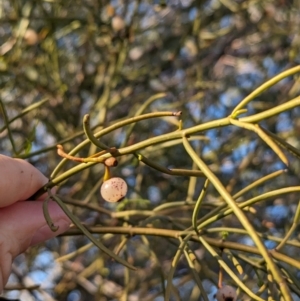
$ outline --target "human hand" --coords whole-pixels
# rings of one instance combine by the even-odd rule
[[[50,201],[48,204],[49,213],[55,225],[60,227],[56,232],[51,231],[45,220],[42,207],[43,202],[39,201],[24,201],[49,181],[42,173],[26,161],[18,159],[13,159],[0,154],[0,295],[8,279],[10,272],[13,259],[29,247],[37,244],[54,237],[66,231],[69,227],[70,221],[58,205],[54,202]],[[43,196],[38,199],[44,200]]]

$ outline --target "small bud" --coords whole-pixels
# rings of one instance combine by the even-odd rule
[[[121,178],[117,177],[113,177],[108,180],[103,182],[102,187],[101,185],[100,191],[101,195],[105,201],[110,202],[118,202],[122,200],[126,195],[128,188],[126,182]]]
[[[112,157],[108,158],[104,161],[105,166],[110,167],[114,167],[118,165],[118,162],[116,158]]]
[[[236,301],[237,299],[237,295],[235,289],[233,287],[229,286],[225,285],[227,286],[224,286],[218,290],[216,296],[214,297],[218,300],[216,301]]]

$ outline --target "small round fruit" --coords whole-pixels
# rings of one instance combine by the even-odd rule
[[[122,200],[126,195],[128,188],[126,182],[121,178],[117,177],[113,177],[108,180],[103,182],[103,183],[100,190],[101,195],[105,201],[110,202],[118,202]]]
[[[29,28],[28,28],[25,33],[24,35],[24,39],[27,45],[31,46],[37,44],[39,40],[38,34],[33,29]]]
[[[225,285],[217,291],[216,296],[216,300],[219,301],[235,301],[237,300],[237,296],[236,291],[233,287]]]
[[[118,32],[125,28],[125,22],[123,18],[117,15],[113,17],[111,23],[112,27],[115,32]]]

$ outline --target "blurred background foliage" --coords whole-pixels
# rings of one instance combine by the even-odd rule
[[[0,150],[2,154],[27,159],[44,173],[49,176],[60,160],[56,152],[56,144],[63,144],[66,151],[70,151],[85,138],[82,127],[82,117],[89,112],[94,131],[138,114],[160,111],[182,111],[183,129],[228,116],[236,105],[256,87],[277,74],[300,63],[300,0],[249,1],[217,0],[198,1],[188,0],[155,1],[87,0],[66,1],[56,0],[2,0],[0,4]],[[161,236],[101,234],[102,241],[112,251],[120,250],[120,255],[139,268],[138,272],[132,272],[105,256],[83,236],[75,235],[58,238],[30,250],[16,259],[5,296],[29,300],[130,300],[164,300],[165,282],[174,256],[178,248],[178,240]],[[60,186],[59,192],[84,224],[90,226],[134,226],[165,229],[185,229],[191,226],[191,217],[195,203],[203,186],[204,178],[178,177],[164,174],[141,163],[132,154],[119,158],[119,166],[112,171],[114,175],[122,176],[129,185],[128,198],[118,205],[105,203],[99,193],[104,168],[98,164],[73,176]],[[254,133],[232,126],[210,129],[200,134],[191,144],[232,195],[260,178],[285,167],[270,148]],[[217,261],[198,242],[191,242],[189,247],[196,254],[199,265],[197,269],[208,297],[202,299],[187,260],[183,256],[177,265],[173,280],[173,300],[213,300],[215,295],[219,268]],[[299,197],[296,192],[257,203],[247,215],[257,231],[264,234],[282,238],[291,226]],[[177,118],[167,117],[139,122],[133,127],[127,126],[103,137],[102,141],[110,146],[122,147],[176,130],[179,125]],[[248,104],[248,115],[272,108],[299,95],[299,76],[284,79]],[[150,146],[141,150],[142,154],[164,167],[173,168],[198,169],[180,142]],[[300,109],[295,108],[259,123],[299,149]],[[243,196],[244,200],[281,187],[300,185],[296,175],[300,168],[298,159],[287,153],[295,173],[287,172],[251,190]],[[244,271],[239,276],[252,291],[257,291],[262,282],[267,282],[267,272],[253,271],[250,263],[239,258]],[[210,185],[199,215],[201,217],[223,202],[216,190]],[[208,226],[208,228],[225,227],[240,228],[240,222],[231,215]],[[296,232],[292,237],[294,244],[286,246],[282,252],[298,260],[300,243]],[[245,245],[254,246],[248,235],[233,232],[225,239]],[[92,144],[78,153],[82,158],[98,151]],[[154,208],[175,202],[179,204],[157,214]],[[300,300],[300,286],[291,284],[294,300]],[[265,245],[272,250],[279,243],[271,239],[264,239]],[[222,230],[209,233],[210,237],[222,240]],[[261,291],[263,300],[273,295],[272,289]],[[82,250],[70,258],[60,257],[77,250]],[[290,268],[296,280],[300,275],[299,270]],[[239,300],[251,300],[240,291]],[[234,285],[225,272],[225,282]],[[65,169],[73,167],[75,162],[68,162]],[[227,256],[228,265],[235,269]],[[232,251],[236,257],[239,252]]]

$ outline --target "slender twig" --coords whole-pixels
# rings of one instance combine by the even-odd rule
[[[185,237],[189,236],[189,239],[199,243],[199,238],[194,231],[187,233],[185,231],[175,230],[160,228],[138,227],[119,227],[115,226],[113,227],[95,226],[93,227],[88,227],[89,233],[100,234],[106,233],[117,234],[126,234],[132,236],[139,235],[143,235],[163,237],[178,239],[180,237]],[[212,246],[222,249],[226,248],[229,249],[253,254],[256,255],[261,255],[260,250],[256,247],[250,246],[240,243],[222,240],[204,236],[206,241]],[[299,269],[300,269],[300,263],[297,259],[273,250],[269,250],[270,255],[275,259],[286,263]],[[59,236],[63,236],[82,235],[81,229],[72,228]]]
[[[169,301],[171,297],[171,293],[173,282],[173,277],[178,264],[182,254],[189,239],[187,236],[186,238],[182,239],[177,249],[176,253],[173,258],[170,269],[168,272],[167,280],[167,284],[165,294],[165,300],[168,301]]]
[[[189,245],[185,245],[184,252],[185,257],[188,263],[189,267],[191,271],[196,284],[197,284],[201,293],[201,295],[204,300],[205,301],[209,301],[207,294],[205,291],[205,290],[197,270],[196,269],[194,262],[195,261],[197,260],[195,255],[194,254],[188,246]],[[181,240],[182,242],[182,239]]]
[[[287,233],[284,238],[280,243],[275,249],[277,251],[279,251],[286,243],[292,234],[295,230],[299,223],[300,215],[300,202],[299,200],[298,204],[294,217],[293,222],[291,227]]]
[[[106,153],[110,151],[112,149],[108,149],[106,150],[89,157],[85,158],[77,157],[67,154],[64,150],[62,145],[57,145],[57,151],[58,155],[69,160],[76,161],[74,162],[87,163],[89,162],[94,163],[103,163],[107,166],[115,166],[117,165],[117,161],[116,159],[111,157],[106,159],[106,158],[101,157],[101,155]]]
[[[246,201],[237,203],[237,204],[241,209],[267,199],[277,197],[284,194],[295,192],[300,192],[300,186],[296,186],[294,187],[288,187],[275,190],[267,192],[247,200]],[[197,221],[200,229],[206,227],[216,221],[226,216],[230,215],[233,211],[233,209],[225,205],[225,209],[220,212],[219,208],[215,211],[214,209],[212,214],[211,212]]]
[[[7,125],[6,123],[1,129],[0,127],[0,133],[4,131],[4,130],[9,127],[7,126],[16,120],[21,118],[27,114],[28,113],[36,109],[41,106],[48,101],[49,101],[49,98],[47,97],[43,99],[28,106],[23,110],[22,110],[20,114],[19,114],[7,121]]]
[[[135,155],[138,159],[138,160],[155,169],[163,173],[164,173],[175,176],[183,176],[198,177],[202,177],[204,176],[202,172],[198,170],[194,170],[178,169],[172,169],[166,168],[158,164],[151,160],[150,160],[141,154],[135,154]]]
[[[264,128],[260,126],[261,130],[265,132],[268,135],[273,138],[273,140],[281,146],[283,147],[299,159],[300,159],[300,152],[297,148],[293,146],[277,135],[273,133],[267,129]]]
[[[283,170],[279,170],[265,176],[255,181],[244,188],[235,194],[233,196],[234,199],[237,199],[247,192],[256,187],[262,184],[267,181],[274,179],[274,178],[287,172],[287,170],[285,169]]]
[[[158,93],[148,98],[143,104],[139,106],[134,115],[134,116],[138,116],[142,114],[151,103],[158,99],[160,99],[166,96],[168,94],[164,93]],[[130,125],[126,131],[126,136],[124,140],[124,143],[120,146],[123,147],[124,147],[126,142],[128,138],[132,132],[134,128],[135,124],[134,123]]]
[[[287,157],[285,155],[275,142],[258,126],[260,125],[250,123],[242,122],[238,120],[231,118],[230,120],[231,124],[235,125],[239,127],[244,128],[248,130],[250,130],[256,133],[262,140],[263,141],[274,151],[285,165],[288,166],[289,164]]]
[[[86,114],[83,119],[83,128],[85,133],[87,137],[93,144],[101,149],[105,150],[109,149],[109,147],[100,141],[96,139],[91,131],[90,124],[90,118],[89,114]]]
[[[70,260],[75,257],[79,255],[80,255],[93,247],[94,245],[93,243],[89,243],[77,249],[76,250],[76,251],[71,252],[65,255],[61,256],[57,258],[56,257],[56,262],[62,262]]]
[[[209,183],[209,179],[206,179],[205,183],[204,184],[195,206],[194,209],[192,216],[192,223],[193,227],[197,234],[199,234],[199,231],[197,225],[197,220],[199,211],[201,207],[203,201],[207,192],[208,187]]]
[[[9,140],[10,140],[14,155],[15,155],[19,152],[17,152],[13,136],[12,132],[9,125],[9,120],[7,114],[6,109],[0,97],[0,110],[2,111],[3,117],[5,123],[5,127],[7,128]]]
[[[199,236],[199,239],[200,241],[203,245],[211,254],[217,260],[220,265],[227,273],[245,293],[246,293],[254,300],[260,301],[264,301],[264,299],[263,299],[258,296],[242,282],[239,278],[230,268],[225,262],[212,247],[209,243],[207,239],[201,236]]]
[[[251,93],[236,106],[232,112],[231,116],[234,116],[238,110],[243,109],[249,102],[255,98],[260,94],[283,79],[290,76],[300,72],[300,65],[299,65],[295,67],[287,70],[274,77],[260,86]]]
[[[157,112],[145,114],[124,120],[118,122],[101,130],[93,135],[95,138],[99,138],[115,130],[130,124],[133,123],[143,120],[160,117],[165,116],[177,116],[177,117],[181,115],[181,111],[177,111],[179,112]],[[69,155],[73,155],[77,154],[80,150],[90,143],[90,139],[86,139],[75,147],[72,151],[69,152]],[[54,178],[66,163],[68,159],[63,159],[56,167],[52,173],[50,178]],[[133,153],[135,151],[129,151],[129,153]],[[118,155],[123,155],[119,153],[118,151]],[[177,138],[180,138],[179,134]],[[108,155],[107,157],[111,156],[112,155]],[[164,142],[166,141],[162,141],[160,142]],[[149,147],[151,144],[150,142]]]
[[[244,227],[249,233],[249,234],[260,251],[262,256],[266,262],[270,271],[272,274],[276,282],[279,286],[282,293],[286,301],[292,301],[291,294],[288,287],[279,270],[275,263],[269,254],[268,251],[258,235],[257,234],[254,228],[247,218],[243,212],[236,203],[232,197],[226,190],[220,181],[211,171],[195,152],[189,143],[184,134],[183,135],[183,144],[186,150],[192,158],[197,164],[200,170],[204,172],[204,173],[220,194],[223,198]]]
[[[118,262],[129,268],[133,270],[137,269],[132,265],[120,257],[115,254],[106,247],[98,240],[95,239],[91,234],[87,228],[81,224],[80,220],[73,214],[72,214],[64,203],[57,195],[54,195],[49,192],[52,199],[57,202],[57,203],[62,209],[74,224],[79,228],[82,233],[94,243],[94,245],[98,247],[98,248]]]
[[[181,138],[184,130],[185,135],[187,136],[203,131],[218,127],[222,127],[230,125],[230,118],[225,118],[213,121],[212,121],[179,131],[175,131],[171,133],[161,135],[161,136],[150,138],[145,141],[139,142],[133,145],[118,149],[118,156],[129,154],[131,154],[149,146],[151,146],[168,141],[177,139]],[[280,105],[275,108],[247,117],[240,118],[239,120],[243,122],[258,122],[266,118],[268,118],[280,113],[281,113],[294,107],[300,105],[300,96],[284,104]],[[47,185],[56,185],[62,181],[64,181],[70,174],[74,174],[82,170],[91,166],[96,163],[88,163],[83,165],[78,165],[77,167],[66,172],[68,174],[63,174],[59,176],[52,183]],[[138,117],[134,117],[133,119],[123,121],[104,129],[99,132],[94,134],[95,137],[98,138],[117,128],[121,127],[132,122],[136,122]],[[82,148],[89,143],[89,140],[85,140],[71,151],[69,154],[72,155],[76,154]],[[52,172],[51,178],[55,177],[59,171],[66,162],[66,158],[57,165],[56,169]],[[111,156],[111,154],[102,155],[107,158]],[[149,116],[148,114],[148,118],[154,117],[153,115]],[[141,115],[145,117],[140,119],[146,118],[145,115]]]
[[[300,106],[300,96],[298,96],[293,99],[277,106],[257,114],[245,117],[244,117],[238,119],[243,122],[253,123],[257,123],[261,121],[289,110],[298,106]]]
[[[56,232],[59,228],[59,226],[55,226],[53,221],[52,221],[51,217],[49,213],[48,206],[49,201],[51,197],[49,194],[43,202],[43,213],[47,223],[50,228],[53,232]]]

